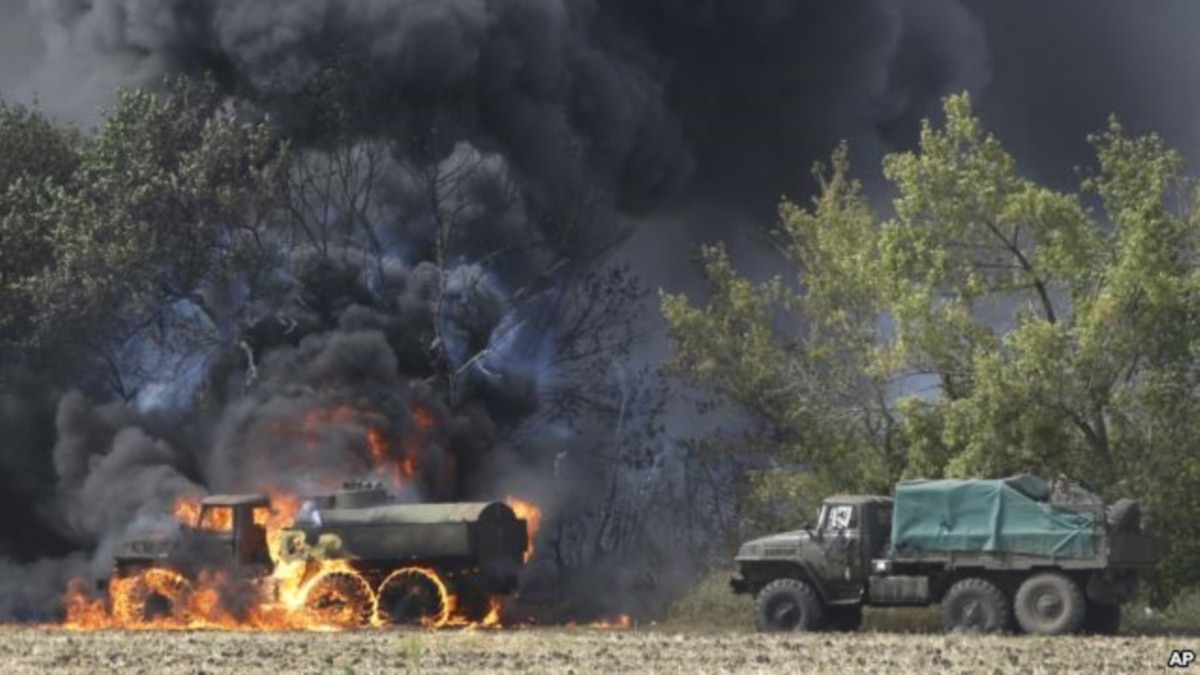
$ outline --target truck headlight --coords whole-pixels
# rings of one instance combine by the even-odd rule
[[[873,568],[876,573],[881,574],[886,574],[890,572],[892,567],[892,562],[889,560],[881,559],[873,561]]]

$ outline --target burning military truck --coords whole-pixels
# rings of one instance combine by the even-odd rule
[[[216,495],[200,500],[195,518],[170,535],[129,540],[115,557],[112,577],[99,583],[108,596],[108,611],[119,625],[249,625],[267,628],[296,628],[313,624],[352,627],[395,624],[447,625],[496,622],[500,599],[515,592],[531,541],[528,522],[505,502],[422,504],[397,504],[381,484],[347,483],[335,494],[303,500],[290,524],[275,528],[271,497],[264,495]]]

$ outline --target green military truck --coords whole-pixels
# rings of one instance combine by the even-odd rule
[[[739,572],[730,580],[733,591],[754,596],[759,630],[856,630],[861,623],[863,606],[940,606],[941,623],[945,630],[994,633],[1015,631],[1046,635],[1078,633],[1114,634],[1120,625],[1120,605],[1136,598],[1139,572],[1153,563],[1153,553],[1137,501],[1124,499],[1108,505],[1085,488],[1065,481],[1050,482],[1028,475],[996,480],[917,480],[898,483],[894,496],[834,496],[824,500],[816,525],[746,542],[735,556]]]

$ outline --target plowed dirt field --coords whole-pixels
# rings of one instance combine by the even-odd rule
[[[1090,638],[1054,638],[881,634],[877,633],[764,635],[749,633],[683,633],[654,630],[534,629],[453,632],[377,631],[334,633],[111,632],[78,633],[54,629],[0,628],[0,674],[59,672],[86,673],[268,673],[286,675],[305,673],[609,673],[836,673],[877,672],[900,673],[965,673],[1164,672],[1172,649],[1197,649],[1196,638],[1140,637]]]

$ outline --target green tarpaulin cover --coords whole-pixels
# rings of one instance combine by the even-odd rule
[[[935,553],[958,552],[1002,552],[1070,558],[1089,558],[1095,556],[1097,547],[1096,513],[1074,510],[1049,503],[1050,486],[1046,481],[1032,476],[1017,476],[998,480],[912,480],[899,483],[896,490],[892,528],[892,546],[900,552],[916,550]]]

